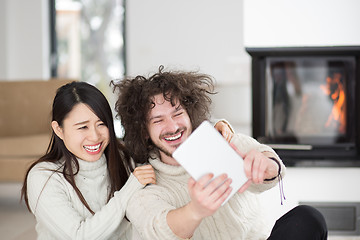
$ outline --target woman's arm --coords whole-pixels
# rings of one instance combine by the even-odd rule
[[[216,130],[220,132],[225,139],[229,142],[230,142],[234,134],[234,131],[232,127],[226,120],[222,119],[216,122],[214,126]]]

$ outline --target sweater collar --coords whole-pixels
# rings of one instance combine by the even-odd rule
[[[149,161],[150,163],[154,168],[160,172],[170,175],[174,176],[183,175],[187,174],[186,170],[181,166],[177,166],[171,165],[164,163],[157,157],[158,158],[150,158]]]
[[[103,153],[99,160],[92,162],[87,161],[77,158],[79,163],[79,171],[82,172],[92,172],[103,167],[105,165],[106,167],[106,157]]]

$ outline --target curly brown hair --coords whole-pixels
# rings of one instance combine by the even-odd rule
[[[151,152],[156,148],[149,137],[147,129],[147,117],[149,112],[154,106],[153,97],[159,94],[163,94],[164,98],[174,106],[178,99],[181,105],[187,112],[190,118],[193,130],[197,128],[202,121],[210,119],[210,106],[211,102],[210,94],[215,94],[214,89],[214,81],[212,77],[208,75],[196,72],[172,71],[164,71],[164,67],[160,65],[158,72],[147,78],[143,76],[137,76],[134,78],[126,78],[121,81],[116,83],[112,81],[114,92],[118,93],[119,97],[115,105],[118,117],[120,117],[121,123],[124,129],[125,133],[123,138],[125,145],[131,154],[135,162],[140,163],[148,162]]]

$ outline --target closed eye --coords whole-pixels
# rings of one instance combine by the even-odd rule
[[[101,122],[97,125],[100,126],[106,126],[104,122]]]
[[[163,121],[161,120],[162,119],[153,121],[153,124],[161,123]]]
[[[182,110],[181,112],[179,112],[174,115],[175,117],[180,116],[184,113],[183,112]]]

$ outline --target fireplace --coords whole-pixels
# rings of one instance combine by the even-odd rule
[[[253,135],[258,141],[272,146],[288,166],[302,166],[306,165],[317,166],[360,166],[360,47],[301,47],[297,48],[246,48],[252,59],[252,87]]]

